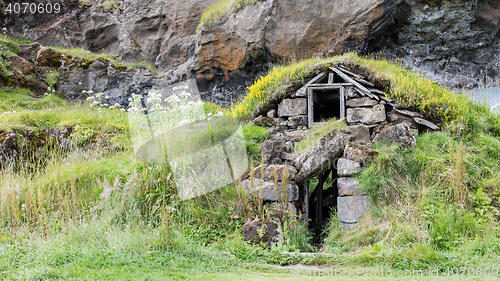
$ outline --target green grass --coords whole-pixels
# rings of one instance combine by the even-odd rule
[[[199,24],[197,30],[200,31],[203,26],[213,26],[217,25],[221,23],[225,20],[232,14],[236,12],[246,6],[254,4],[262,0],[221,0],[209,8],[203,13]]]
[[[448,267],[476,267],[497,266],[500,261],[500,235],[495,205],[500,201],[500,135],[499,120],[484,107],[461,102],[461,97],[397,66],[381,61],[349,55],[326,59],[316,58],[275,68],[249,88],[249,95],[230,112],[233,116],[245,119],[324,69],[340,62],[346,65],[356,63],[371,71],[377,71],[376,78],[391,80],[391,97],[445,124],[443,132],[424,134],[418,137],[416,146],[405,150],[395,146],[376,146],[380,153],[376,161],[359,175],[359,179],[373,200],[373,207],[354,231],[343,230],[334,215],[326,232],[324,247],[315,255],[305,256],[294,251],[319,251],[310,245],[310,235],[299,221],[292,220],[282,226],[288,237],[283,244],[270,248],[245,242],[239,231],[246,219],[267,218],[269,211],[233,185],[192,200],[179,201],[176,195],[175,180],[169,166],[157,164],[143,164],[135,160],[129,139],[126,113],[104,108],[92,108],[84,104],[69,104],[57,95],[36,97],[26,90],[6,88],[0,90],[0,126],[3,131],[33,130],[40,134],[48,128],[71,127],[75,130],[75,139],[80,145],[66,152],[51,148],[36,157],[28,153],[27,163],[0,171],[0,278],[8,280],[50,280],[54,279],[91,280],[290,280],[290,269],[281,266],[291,264],[321,265],[336,269],[366,267],[375,270],[439,270],[442,277]],[[247,150],[255,164],[259,164],[260,145],[270,135],[267,128],[243,124]],[[309,134],[298,146],[299,151],[309,148],[333,128],[346,125],[333,119],[309,129]],[[212,104],[205,104],[205,112],[216,113],[222,109]],[[103,141],[87,145],[96,132],[103,137]],[[211,135],[225,137],[228,131],[213,129]],[[294,280],[315,280],[306,276],[292,276]],[[119,143],[120,150],[112,147],[108,142]],[[435,280],[422,277],[414,280]],[[328,277],[324,280],[343,280]]]

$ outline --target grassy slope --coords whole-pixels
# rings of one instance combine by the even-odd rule
[[[485,266],[499,264],[500,241],[490,202],[498,193],[500,156],[498,118],[489,114],[485,108],[453,102],[462,99],[444,88],[434,95],[435,84],[384,61],[376,61],[349,55],[328,59],[313,59],[274,69],[269,76],[259,79],[250,89],[246,99],[232,109],[233,116],[246,117],[275,96],[283,95],[287,87],[311,77],[319,70],[335,62],[359,63],[370,69],[385,69],[384,77],[411,77],[393,84],[392,97],[410,102],[421,100],[431,101],[414,105],[429,116],[441,116],[444,133],[424,135],[418,138],[417,147],[408,152],[394,147],[381,147],[381,157],[359,177],[378,204],[355,232],[341,230],[333,217],[323,250],[335,256],[303,257],[281,253],[299,248],[308,239],[300,234],[298,240],[269,250],[243,242],[239,230],[244,218],[232,220],[230,216],[251,217],[257,215],[239,190],[229,187],[199,200],[179,202],[172,197],[173,187],[168,169],[157,165],[143,165],[135,161],[130,150],[110,151],[105,144],[90,152],[82,148],[62,157],[54,155],[44,167],[32,172],[3,171],[0,178],[1,205],[0,260],[0,276],[6,279],[132,279],[149,277],[154,280],[183,279],[230,279],[236,276],[253,281],[254,272],[265,269],[267,273],[258,273],[257,279],[287,279],[288,269],[271,269],[262,264],[268,263],[277,264],[299,263],[327,265],[336,267],[365,266],[397,270],[439,268],[444,271],[448,266]],[[46,126],[61,126],[68,123],[85,125],[94,130],[101,130],[122,136],[122,147],[128,147],[125,115],[118,110],[96,109],[76,104],[68,104],[56,96],[34,98],[26,91],[4,89],[0,94],[0,113],[16,110],[16,114],[0,115],[0,122],[8,130],[18,126],[41,130]],[[247,145],[255,155],[259,143],[266,137],[268,131],[246,125],[245,130],[249,137]],[[430,104],[438,104],[446,98],[453,109],[439,111],[427,110]],[[117,188],[110,198],[98,198],[101,191]],[[299,224],[291,227],[292,233],[301,233]],[[404,93],[420,93],[409,99]]]

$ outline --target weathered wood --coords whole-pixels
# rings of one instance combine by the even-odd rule
[[[320,80],[326,76],[326,73],[322,72],[324,73],[321,73],[316,76],[307,83],[306,84],[306,85],[313,84]]]
[[[373,93],[381,95],[384,95],[385,97],[386,93],[380,90],[373,88],[368,89]]]
[[[338,68],[340,70],[344,72],[349,75],[350,75],[359,79],[361,79],[365,78],[359,75],[349,71],[344,67],[339,65]]]
[[[364,97],[365,96],[367,96],[367,94],[356,87],[353,88],[357,91],[355,92],[357,92]]]
[[[309,188],[308,181],[305,181],[304,184],[304,200],[306,212],[305,215],[305,222],[309,223],[310,213],[309,214],[310,210],[309,212],[310,207],[309,198]]]
[[[330,69],[334,71],[336,73],[343,79],[350,83],[355,84],[353,85],[357,87],[362,91],[366,93],[364,94],[371,95],[371,92],[365,87],[347,75],[338,69],[334,67],[330,67]]]
[[[334,75],[333,73],[329,73],[328,76],[328,84],[333,84],[334,80]]]
[[[356,79],[356,81],[368,86],[372,87],[376,86],[374,84],[364,79],[360,78],[353,78],[355,81]]]
[[[394,102],[388,102],[386,103],[396,109],[405,109],[406,107],[402,105],[393,103]]]
[[[381,99],[387,102],[393,102],[393,100],[385,97],[386,96],[380,95],[378,95]]]
[[[345,93],[346,89],[345,87],[341,87],[340,90],[340,119],[344,118],[345,116],[346,107],[345,104]]]
[[[332,87],[332,89],[337,89],[342,86],[353,86],[353,84],[349,83],[335,83],[331,84],[321,83],[316,83],[312,84],[308,84],[307,87],[314,87],[312,88],[319,87]]]
[[[313,107],[314,109],[313,100],[313,92],[311,88],[309,88],[307,89],[308,103],[308,127],[311,127],[312,123],[314,122],[313,117]]]

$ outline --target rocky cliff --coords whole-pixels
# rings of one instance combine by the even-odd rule
[[[373,53],[399,60],[411,67],[419,70],[441,83],[454,87],[474,87],[480,85],[496,83],[500,80],[499,64],[500,14],[500,2],[493,0],[455,1],[409,0],[328,0],[276,0],[260,1],[253,5],[242,7],[217,25],[197,28],[204,11],[214,4],[217,0],[176,1],[172,0],[120,1],[91,1],[62,0],[62,14],[55,15],[9,14],[3,12],[0,17],[0,23],[11,35],[28,38],[47,45],[58,45],[68,47],[79,47],[95,52],[104,52],[116,55],[122,60],[128,62],[148,61],[167,74],[161,83],[170,82],[194,76],[205,98],[223,102],[229,101],[244,91],[244,87],[264,71],[268,64],[315,55],[330,55],[353,50],[364,54]],[[72,91],[67,86],[60,91]],[[84,79],[78,75],[73,75],[75,79]],[[93,91],[107,91],[96,87]]]

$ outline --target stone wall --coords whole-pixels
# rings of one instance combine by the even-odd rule
[[[307,92],[303,87],[277,103],[276,107],[267,111],[265,116],[259,116],[253,120],[253,124],[270,127],[272,131],[271,138],[262,144],[263,164],[252,171],[254,180],[246,179],[242,185],[249,190],[260,193],[264,202],[275,204],[281,200],[276,190],[286,194],[289,209],[305,215],[303,191],[304,183],[309,179],[326,172],[330,169],[336,169],[338,175],[337,182],[338,197],[337,202],[338,219],[345,228],[352,228],[370,208],[370,199],[365,190],[362,189],[356,175],[369,165],[379,152],[369,146],[374,142],[383,143],[398,143],[405,148],[415,144],[417,135],[425,130],[439,130],[438,126],[424,119],[418,112],[414,112],[394,103],[381,94],[371,97],[363,96],[352,88],[347,91],[345,103],[345,120],[348,126],[344,128],[333,128],[323,136],[318,145],[311,147],[306,151],[299,153],[294,150],[297,144],[307,133],[308,117]],[[286,169],[288,182],[286,187],[282,184],[281,176]]]

